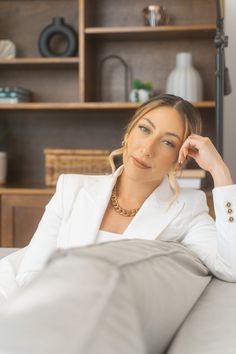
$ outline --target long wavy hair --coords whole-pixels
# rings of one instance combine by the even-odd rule
[[[182,118],[185,126],[184,133],[183,141],[185,141],[189,135],[194,134],[200,135],[202,130],[202,123],[201,116],[198,110],[189,102],[177,96],[169,94],[163,94],[152,98],[139,106],[126,127],[123,139],[123,143],[121,147],[111,152],[109,156],[109,160],[113,174],[116,169],[114,161],[114,157],[124,154],[127,141],[129,135],[132,130],[136,125],[141,118],[149,112],[159,107],[171,107],[178,111]],[[174,196],[174,200],[178,197],[179,191],[179,186],[176,180],[175,175],[175,171],[176,165],[169,171],[168,176],[170,185],[175,194]],[[182,168],[187,164],[188,158],[187,158]]]

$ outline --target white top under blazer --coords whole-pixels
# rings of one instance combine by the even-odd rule
[[[99,243],[111,241],[118,241],[116,240],[126,239],[126,237],[122,234],[114,233],[102,230],[99,230],[95,241],[97,243]]]
[[[214,275],[220,279],[232,282],[236,282],[236,185],[213,188],[213,198],[216,217],[216,222],[209,216],[205,193],[201,191],[186,188],[181,189],[177,200],[169,206],[174,194],[169,184],[168,177],[165,177],[161,183],[150,195],[145,201],[122,235],[123,239],[132,238],[151,240],[178,241],[194,253],[208,268]],[[74,174],[61,175],[58,180],[55,194],[47,205],[44,214],[32,239],[28,246],[6,257],[0,261],[0,301],[4,301],[17,289],[30,281],[45,265],[49,257],[56,249],[83,246],[95,243],[98,236],[100,240],[105,240],[105,234],[98,234],[103,217],[111,196],[112,190],[117,178],[123,170],[122,165],[112,175],[98,176],[90,176]]]

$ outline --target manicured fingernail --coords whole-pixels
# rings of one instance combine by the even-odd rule
[[[181,166],[182,165],[182,161],[180,160],[179,159],[178,164]]]

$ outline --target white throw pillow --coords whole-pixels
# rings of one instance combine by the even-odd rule
[[[159,354],[164,352],[175,333],[211,279],[205,266],[191,253],[183,246],[176,242],[149,241],[136,239],[110,242],[62,251],[58,251],[52,258],[47,266],[38,276],[7,303],[0,311],[0,353],[10,354]]]

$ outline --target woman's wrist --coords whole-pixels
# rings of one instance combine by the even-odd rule
[[[215,188],[216,187],[231,185],[233,184],[232,178],[228,167],[226,164],[223,164],[216,166],[216,168],[210,171],[211,174],[213,178]]]

